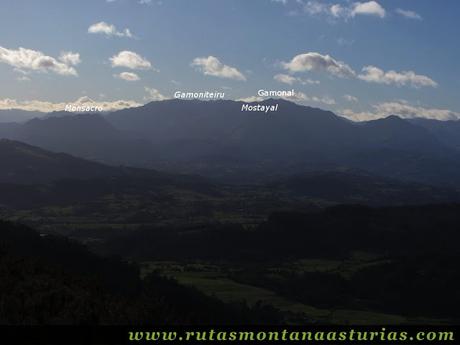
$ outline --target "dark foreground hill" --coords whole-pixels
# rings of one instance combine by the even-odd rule
[[[215,277],[223,285],[225,279],[273,291],[286,298],[319,308],[325,308],[343,315],[345,309],[389,313],[418,319],[419,324],[423,318],[432,318],[454,323],[460,321],[460,274],[457,263],[460,258],[458,226],[460,222],[460,205],[440,205],[390,208],[371,208],[359,206],[341,206],[313,212],[278,212],[256,228],[247,229],[240,225],[214,226],[192,226],[173,229],[149,228],[109,239],[98,247],[108,253],[115,253],[145,262],[207,262],[222,267]],[[190,283],[200,286],[200,280],[207,279],[205,274],[199,275],[190,270]],[[170,270],[164,273],[175,275]]]
[[[153,274],[141,280],[138,266],[133,263],[129,264],[118,259],[100,257],[90,252],[81,245],[60,237],[48,236],[43,237],[28,227],[0,221],[0,319],[0,324],[27,325],[57,325],[68,324],[72,325],[133,324],[139,325],[166,324],[209,324],[282,322],[275,311],[268,314],[262,310],[250,309],[242,305],[229,305],[202,294],[195,289],[178,285],[175,281]]]
[[[82,159],[76,158],[67,154],[58,153],[54,153],[29,145],[20,142],[3,139],[0,142],[0,157],[2,164],[2,168],[0,172],[0,182],[5,183],[15,183],[30,184],[43,183],[64,178],[69,178],[84,179],[105,176],[109,176],[115,173],[116,169]]]

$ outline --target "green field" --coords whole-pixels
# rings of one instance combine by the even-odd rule
[[[174,262],[143,262],[142,267],[142,276],[154,271],[175,279],[182,284],[194,287],[208,295],[216,297],[225,302],[243,302],[251,306],[259,303],[271,306],[283,312],[288,323],[312,322],[344,324],[396,324],[419,323],[442,323],[441,320],[410,319],[402,316],[358,310],[340,309],[333,310],[317,308],[291,300],[277,294],[271,290],[235,281],[229,278],[229,273],[236,269],[228,266],[219,266],[205,263],[185,264]],[[341,262],[310,260],[304,260],[291,265],[292,269],[297,269],[301,265],[304,269],[335,270]],[[282,265],[279,269],[286,269]]]

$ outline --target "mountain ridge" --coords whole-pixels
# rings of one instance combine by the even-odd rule
[[[246,182],[244,176],[266,179],[281,174],[293,174],[305,171],[347,168],[364,170],[394,178],[401,178],[429,184],[450,184],[460,186],[460,151],[431,130],[414,122],[394,116],[376,120],[358,123],[349,121],[329,111],[300,105],[281,99],[269,99],[259,103],[269,105],[276,103],[280,104],[278,112],[272,114],[241,112],[242,101],[221,100],[209,101],[173,99],[148,103],[141,107],[125,109],[103,115],[91,114],[80,114],[69,116],[51,116],[12,126],[0,125],[0,136],[21,141],[53,151],[61,151],[77,156],[113,165],[127,165],[178,173],[197,174],[220,179]]]

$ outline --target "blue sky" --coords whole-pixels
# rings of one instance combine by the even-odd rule
[[[327,1],[285,0],[84,0],[74,1],[44,0],[1,0],[0,12],[0,108],[57,109],[66,103],[89,99],[114,108],[172,97],[174,91],[224,91],[228,99],[245,99],[257,96],[257,90],[288,90],[294,88],[297,92],[296,102],[335,111],[341,115],[360,120],[381,117],[394,113],[407,117],[419,116],[443,119],[460,118],[460,66],[459,24],[460,2],[456,0]]]

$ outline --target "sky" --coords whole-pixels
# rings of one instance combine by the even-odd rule
[[[44,111],[61,110],[68,104],[99,104],[107,110],[140,105],[152,101],[172,98],[176,91],[192,92],[209,91],[225,92],[225,98],[237,100],[258,101],[257,90],[296,90],[296,96],[291,99],[297,103],[331,110],[342,116],[358,121],[379,118],[394,114],[407,118],[422,117],[449,120],[460,118],[460,55],[458,15],[460,11],[460,0],[386,0],[366,1],[332,0],[328,1],[290,0],[139,0],[0,0],[0,110],[13,108]]]

